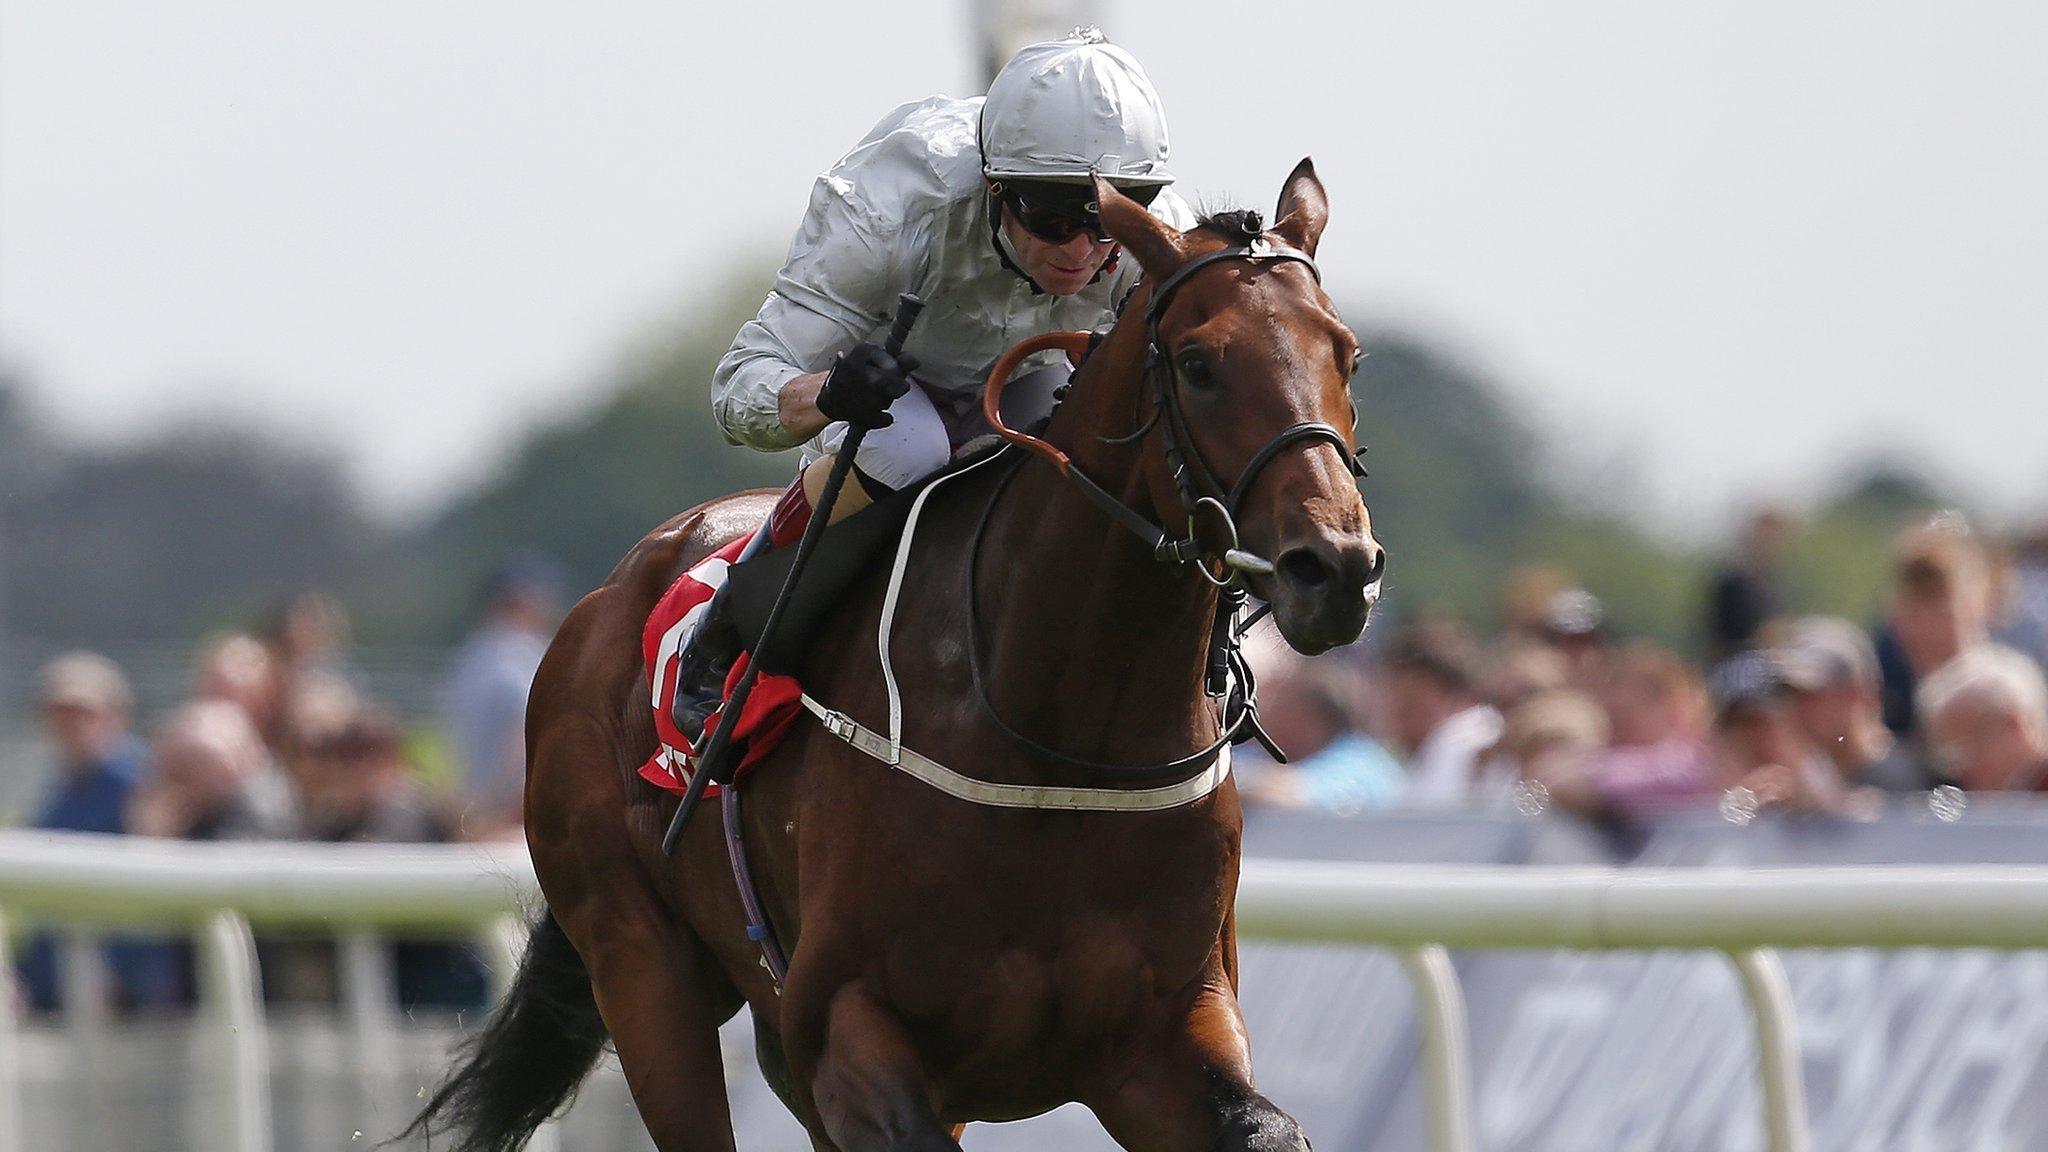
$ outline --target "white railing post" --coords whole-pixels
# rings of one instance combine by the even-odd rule
[[[521,915],[508,915],[495,920],[484,938],[489,962],[491,1008],[496,1009],[510,992],[524,954],[530,932],[528,924]],[[548,1119],[534,1132],[526,1147],[526,1152],[559,1152],[561,1145],[559,1119]]]
[[[0,914],[0,993],[5,993],[0,998],[0,1152],[20,1152],[25,1149],[25,1129],[21,1090],[22,1068],[20,1056],[18,1015],[14,1008],[19,995],[11,954],[7,942],[7,926],[5,916]]]
[[[271,1129],[267,1039],[253,936],[248,921],[236,910],[219,910],[207,919],[198,936],[200,987],[204,1016],[216,1030],[213,1040],[221,1054],[217,1065],[219,1146],[232,1152],[271,1152]]]
[[[1800,1046],[1789,982],[1776,953],[1768,949],[1731,950],[1728,954],[1739,975],[1753,1020],[1767,1141],[1770,1152],[1808,1152],[1810,1146],[1804,1102]]]
[[[107,1081],[108,1029],[110,1011],[111,975],[104,962],[98,929],[84,925],[67,925],[56,935],[58,1004],[67,1039],[69,1076],[90,1098],[105,1090]],[[112,1116],[107,1110],[93,1109],[80,1118],[81,1136],[86,1146],[105,1146],[115,1139]]]
[[[390,946],[384,937],[360,928],[343,934],[338,946],[340,1003],[347,1022],[356,1066],[362,1073],[357,1085],[362,1117],[379,1114],[401,1072],[397,1031],[397,989]]]
[[[1461,987],[1447,951],[1440,945],[1430,944],[1396,950],[1402,965],[1410,981],[1416,1002],[1421,1061],[1424,1067],[1426,1124],[1431,1152],[1474,1152],[1471,1125],[1466,1016]]]
[[[523,918],[517,915],[506,915],[495,920],[479,941],[483,946],[488,962],[488,993],[493,1007],[502,1002],[509,993],[515,979],[527,944],[529,929]]]

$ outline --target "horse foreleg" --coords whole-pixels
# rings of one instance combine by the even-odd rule
[[[832,1146],[843,1152],[963,1152],[957,1140],[958,1128],[942,1124],[933,1108],[927,1076],[909,1035],[892,1013],[857,985],[845,985],[806,1005],[801,1001],[786,1006],[803,1018],[810,1006],[822,1022],[822,1042],[815,1053],[791,1050],[791,1070],[797,1083],[808,1085],[812,1112]],[[787,990],[801,996],[801,987]]]
[[[1127,1152],[1184,1152],[1188,1149],[1213,1149],[1217,1152],[1308,1152],[1310,1145],[1297,1123],[1253,1088],[1248,1045],[1238,1004],[1221,965],[1217,964],[1184,1013],[1153,1047],[1135,1054],[1114,1095],[1089,1103],[1107,1130]]]
[[[709,951],[687,927],[675,924],[652,905],[629,899],[593,900],[579,939],[599,1005],[638,1110],[657,1148],[664,1152],[732,1152],[735,1146],[717,1028],[736,1011],[739,1000]]]
[[[762,1020],[758,1011],[754,1016],[754,1033],[757,1062],[764,1079],[777,1097],[794,1116],[804,1116],[803,1105],[795,1093],[787,1059],[779,1033]],[[823,1136],[813,1133],[810,1137],[814,1152],[835,1152]]]

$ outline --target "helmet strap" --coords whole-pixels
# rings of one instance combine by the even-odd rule
[[[1043,289],[1039,287],[1011,255],[1008,240],[1002,233],[1002,216],[1004,207],[997,193],[1001,185],[997,184],[986,189],[985,196],[989,221],[991,245],[1003,266],[1020,278],[1024,280],[1034,296],[1045,294]]]

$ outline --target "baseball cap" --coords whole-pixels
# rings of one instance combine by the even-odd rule
[[[93,652],[75,651],[57,656],[44,665],[40,677],[41,701],[46,706],[70,706],[97,709],[127,710],[132,705],[132,693],[126,677],[112,660]]]
[[[1798,691],[1813,691],[1845,683],[1874,687],[1881,679],[1874,647],[1864,632],[1849,621],[1837,617],[1815,616],[1798,620],[1770,655],[1779,675],[1788,686]]]
[[[1737,653],[1724,660],[1709,673],[1707,686],[1715,717],[1726,717],[1739,710],[1766,705],[1776,698],[1785,685],[1772,659],[1763,652],[1752,650]]]
[[[1603,624],[1604,608],[1600,600],[1586,589],[1573,587],[1554,593],[1545,606],[1542,625],[1553,635],[1561,637],[1582,637],[1597,634]]]

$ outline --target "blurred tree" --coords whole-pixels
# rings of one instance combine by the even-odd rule
[[[1491,621],[1504,564],[1530,527],[1555,501],[1542,479],[1537,438],[1507,407],[1497,383],[1441,347],[1399,331],[1363,329],[1359,335],[1368,354],[1352,384],[1359,415],[1357,440],[1372,447],[1365,460],[1372,474],[1362,485],[1377,533],[1388,550],[1387,603],[1402,615],[1413,615],[1429,604],[1441,605],[1468,619]]]
[[[222,623],[245,622],[256,606],[297,584],[327,586],[347,580],[368,555],[373,536],[337,459],[245,432],[195,428],[165,433],[138,446],[58,451],[31,483],[0,489],[0,585],[9,590],[3,609],[8,634],[62,643],[104,644],[187,635]]]
[[[1851,468],[1833,496],[1825,500],[1804,524],[1786,559],[1795,610],[1840,615],[1863,623],[1881,615],[1890,581],[1890,539],[1910,521],[1955,504],[1939,485],[1905,461],[1880,457]]]
[[[1665,545],[1627,521],[1613,516],[1576,511],[1560,505],[1552,508],[1524,538],[1523,552],[1572,573],[1581,585],[1603,601],[1605,627],[1613,634],[1651,636],[1682,649],[1695,644],[1700,591],[1707,575],[1701,554]]]
[[[36,452],[37,446],[23,410],[19,387],[11,373],[0,368],[0,642],[6,638],[8,593],[6,557],[10,546],[10,509],[25,498],[28,462]]]

